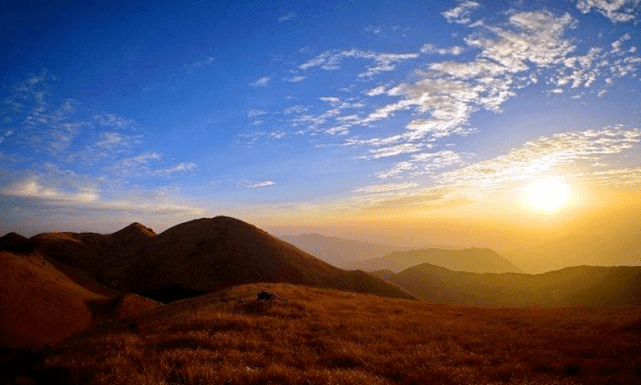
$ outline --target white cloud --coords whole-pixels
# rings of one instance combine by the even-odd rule
[[[341,51],[335,50],[325,52],[299,66],[299,69],[306,70],[314,67],[318,67],[324,70],[337,70],[341,68],[341,62],[346,59],[364,59],[369,60],[373,63],[368,65],[365,71],[358,75],[360,77],[372,77],[382,72],[386,72],[395,70],[398,63],[418,58],[420,54],[414,53],[397,54],[385,53],[380,53],[351,49],[353,50]]]
[[[366,94],[368,96],[374,96],[383,95],[387,92],[385,87],[383,86],[380,86],[376,87],[367,91]]]
[[[85,191],[73,192],[67,192],[61,191],[55,188],[43,186],[37,178],[32,178],[20,181],[5,187],[0,192],[0,194],[9,196],[35,198],[52,201],[73,203],[74,202],[88,202],[97,200],[98,196],[94,189],[86,189]]]
[[[462,24],[469,24],[471,21],[470,17],[471,11],[480,6],[478,2],[466,0],[462,2],[457,6],[442,13],[448,22],[453,23],[451,22]]]
[[[153,176],[167,176],[174,173],[190,171],[196,168],[196,164],[189,162],[181,162],[177,164],[172,166],[171,166],[155,170],[150,174]]]
[[[578,131],[561,133],[527,142],[521,147],[511,150],[508,154],[475,163],[457,170],[446,172],[439,175],[437,179],[442,185],[451,186],[467,187],[479,190],[491,190],[505,187],[506,183],[525,180],[539,174],[547,172],[561,166],[573,165],[577,166],[579,162],[601,160],[608,155],[620,153],[637,145],[641,139],[641,130],[636,128],[632,129],[625,129],[619,126],[615,126],[594,130]]]
[[[134,122],[131,120],[113,113],[102,113],[100,114],[96,114],[92,117],[96,123],[101,126],[114,128],[121,129],[125,129],[130,128],[134,126]]]
[[[611,52],[613,53],[617,53],[621,51],[621,48],[625,41],[627,41],[631,39],[631,35],[630,33],[626,33],[617,40],[611,44]]]
[[[265,180],[261,181],[246,181],[242,183],[242,187],[249,188],[259,188],[271,186],[276,184],[274,181],[270,180]]]
[[[296,16],[293,12],[291,12],[287,14],[280,17],[279,16],[278,22],[281,23],[291,20]]]
[[[431,54],[436,53],[442,55],[459,55],[463,52],[463,48],[456,46],[451,47],[447,48],[443,47],[438,47],[431,43],[427,43],[420,48],[420,52],[427,54]]]
[[[372,185],[353,190],[354,193],[383,193],[411,189],[419,187],[418,183],[412,182],[407,182],[405,183],[394,183],[386,184]]]
[[[641,2],[641,0],[577,0],[577,8],[584,13],[588,13],[594,10],[611,20],[613,22],[625,22],[634,20],[636,21],[641,10],[639,6]]]
[[[250,84],[250,86],[255,87],[259,87],[263,88],[267,86],[270,82],[271,81],[271,77],[269,76],[265,76],[263,77],[258,79],[254,82]]]
[[[421,145],[410,143],[404,143],[393,146],[374,149],[370,149],[369,152],[371,154],[368,158],[378,159],[388,157],[395,156],[408,153],[412,153],[417,152],[421,150],[423,146]]]
[[[299,82],[304,80],[308,77],[307,76],[299,75],[294,75],[289,78],[285,78],[284,81],[288,82],[293,83]]]
[[[265,110],[254,109],[250,109],[247,113],[247,117],[251,119],[256,117],[266,115],[268,112]]]
[[[381,171],[375,174],[379,179],[386,179],[391,177],[395,177],[405,172],[414,168],[413,163],[408,161],[404,161],[395,164],[391,169],[385,171]]]
[[[376,176],[381,179],[385,179],[403,174],[409,174],[413,177],[429,174],[433,174],[437,170],[456,165],[460,165],[463,161],[460,155],[450,150],[443,150],[435,152],[425,152],[417,154],[412,154],[409,161],[398,162],[391,169],[377,173]]]

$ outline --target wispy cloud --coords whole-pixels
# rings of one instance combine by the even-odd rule
[[[250,86],[255,87],[263,88],[267,86],[270,82],[271,81],[271,77],[269,76],[264,76],[251,83]]]
[[[255,188],[261,188],[271,186],[276,184],[274,181],[270,180],[263,180],[261,181],[245,181],[240,184],[241,187],[254,189]]]
[[[412,182],[408,182],[406,183],[392,183],[386,184],[372,185],[360,188],[352,191],[355,193],[381,193],[397,191],[411,189],[419,187],[418,183]]]
[[[341,62],[346,59],[364,59],[369,60],[373,63],[366,67],[366,70],[357,76],[364,78],[372,77],[382,72],[386,72],[395,70],[398,63],[409,60],[418,59],[419,53],[406,53],[402,54],[382,53],[352,49],[353,50],[339,51],[340,50],[327,51],[308,61],[298,67],[302,70],[307,70],[314,67],[318,67],[324,70],[337,70],[341,68]]]
[[[193,170],[198,166],[194,163],[188,162],[181,162],[171,166],[154,170],[151,174],[153,176],[168,176],[171,174],[189,171]]]
[[[506,154],[489,160],[481,161],[459,169],[440,174],[435,178],[441,185],[473,188],[477,192],[503,188],[510,182],[523,181],[558,168],[570,166],[578,167],[580,162],[588,162],[592,163],[596,160],[602,161],[608,155],[617,154],[637,146],[641,138],[641,130],[636,128],[626,129],[619,126],[591,130],[568,132],[561,133],[527,142],[522,146],[512,150]]]
[[[638,21],[639,14],[641,13],[640,0],[618,0],[614,1],[610,0],[577,0],[577,8],[584,13],[588,13],[594,10],[611,20],[614,23],[619,22]]]
[[[278,22],[281,23],[294,19],[296,15],[292,12],[289,13],[278,18]]]
[[[468,24],[471,22],[470,16],[472,11],[480,6],[478,2],[466,0],[461,2],[457,6],[442,13],[446,20],[451,23]]]

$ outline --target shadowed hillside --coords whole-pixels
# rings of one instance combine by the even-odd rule
[[[600,267],[584,266],[572,267],[537,275],[506,273],[501,274],[485,273],[454,272],[444,268],[428,264],[423,264],[405,270],[396,274],[388,270],[375,272],[373,274],[397,284],[420,298],[430,302],[480,306],[527,306],[532,305],[555,306],[641,306],[641,267]]]
[[[109,271],[106,278],[119,281],[121,289],[138,293],[162,301],[166,301],[193,296],[222,289],[234,285],[259,282],[283,282],[317,287],[334,288],[401,298],[411,298],[408,294],[384,281],[366,274],[350,272],[337,268],[310,255],[254,226],[233,218],[217,217],[194,220],[174,226],[157,236],[124,264]]]
[[[138,223],[134,223],[119,231],[106,235],[91,233],[43,233],[26,240],[37,252],[58,264],[59,268],[79,283],[97,292],[101,288],[92,281],[119,291],[132,292],[163,302],[167,302],[200,295],[234,285],[258,282],[285,282],[319,287],[334,288],[401,298],[412,298],[408,293],[381,279],[362,273],[346,271],[333,266],[277,238],[254,226],[233,218],[225,217],[199,219],[177,225],[157,235],[150,229]],[[8,240],[19,239],[14,243],[26,241],[7,235]]]
[[[256,284],[229,288],[221,292],[154,308],[124,320],[96,326],[53,347],[38,364],[11,375],[23,375],[23,381],[41,380],[46,383],[105,385],[146,384],[282,384],[286,385],[323,384],[361,385],[426,384],[553,384],[566,385],[641,384],[641,310],[637,308],[576,308],[491,309],[441,305],[283,284]],[[268,299],[257,299],[262,290],[271,293]]]
[[[87,301],[107,300],[107,297],[94,293],[75,283],[43,258],[35,254],[25,255],[18,255],[6,252],[0,252],[0,270],[2,274],[0,281],[0,347],[25,348],[59,341],[88,327],[92,321],[92,313],[87,305]]]
[[[132,224],[112,234],[105,235],[93,233],[74,233],[68,232],[39,234],[30,239],[35,246],[37,251],[48,258],[61,262],[67,266],[85,271],[98,281],[102,281],[104,272],[125,261],[147,244],[155,237],[155,233],[150,229],[138,223]]]
[[[399,251],[391,253],[382,257],[369,260],[356,264],[357,268],[367,271],[385,270],[386,269],[398,272],[423,263],[427,263],[455,271],[464,271],[482,273],[490,272],[495,273],[503,273],[508,272],[523,273],[523,271],[512,263],[491,249],[481,248],[472,248],[460,250],[449,250],[434,248],[426,249],[406,251]]]
[[[7,252],[0,252],[0,270],[2,274],[0,281],[0,348],[29,348],[57,342],[75,333],[82,331],[94,323],[107,321],[130,315],[158,304],[146,298],[139,297],[132,294],[120,295],[104,288],[87,278],[82,279],[78,277],[79,271],[73,281],[68,275],[75,272],[68,269],[60,270],[55,264],[35,253],[20,255]],[[86,288],[96,288],[95,292]],[[79,281],[85,285],[74,282]]]

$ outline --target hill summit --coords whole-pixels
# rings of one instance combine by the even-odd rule
[[[84,273],[97,282],[116,290],[134,293],[163,302],[168,302],[220,290],[235,285],[263,282],[297,284],[323,288],[330,288],[402,298],[415,298],[410,294],[385,280],[360,272],[346,271],[331,265],[252,225],[231,217],[220,216],[213,218],[202,218],[179,224],[159,234],[137,222],[111,234],[81,233],[45,233],[37,235],[26,241],[35,245],[36,252],[51,260]]]
[[[108,272],[109,277],[119,280],[122,289],[135,292],[162,301],[172,300],[176,297],[191,296],[220,290],[233,285],[262,282],[280,282],[318,287],[343,289],[396,297],[411,298],[407,293],[377,278],[351,273],[333,266],[314,257],[252,225],[234,218],[221,216],[213,218],[204,218],[182,223],[167,230],[157,236],[124,264]]]

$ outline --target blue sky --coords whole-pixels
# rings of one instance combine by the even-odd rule
[[[0,229],[31,234],[47,230],[113,231],[135,220],[160,230],[190,218],[225,214],[268,227],[374,220],[380,218],[463,219],[468,212],[493,217],[507,205],[512,216],[528,210],[521,198],[530,183],[542,178],[562,178],[573,191],[574,206],[584,206],[599,188],[639,196],[641,180],[640,0],[581,0],[509,2],[485,1],[221,1],[209,2],[137,1],[118,3],[86,1],[22,2],[3,4],[0,45],[1,99],[0,126]]]

